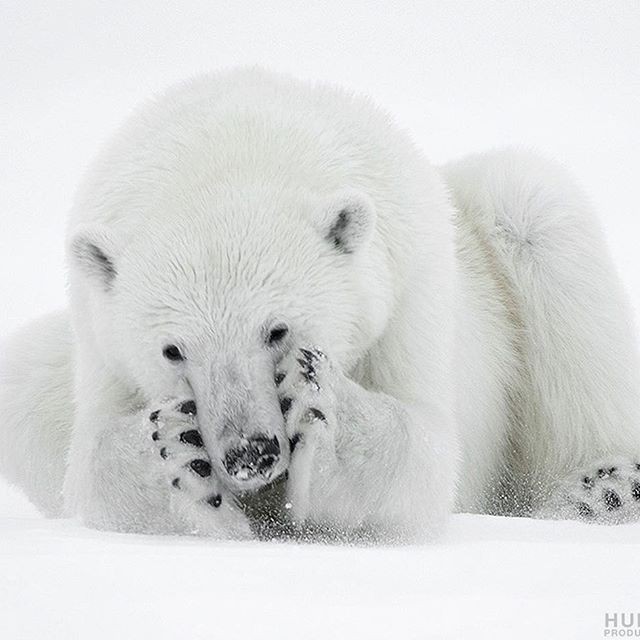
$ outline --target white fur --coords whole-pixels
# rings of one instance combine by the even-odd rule
[[[560,169],[526,153],[507,151],[462,160],[439,171],[429,165],[407,137],[366,100],[261,71],[243,70],[200,78],[173,88],[132,116],[98,160],[79,191],[69,225],[72,337],[65,317],[43,321],[12,343],[0,397],[6,417],[0,431],[3,470],[49,513],[59,513],[62,475],[67,511],[96,526],[126,530],[199,531],[221,536],[247,533],[234,510],[185,511],[177,508],[147,455],[148,413],[164,397],[195,393],[201,432],[210,454],[227,445],[229,420],[244,434],[265,433],[287,442],[271,375],[280,358],[296,346],[319,345],[328,355],[336,374],[331,385],[337,423],[326,441],[327,457],[305,463],[307,514],[312,523],[350,530],[372,529],[383,536],[409,540],[425,539],[440,531],[456,500],[459,509],[496,512],[530,512],[541,506],[564,476],[607,454],[637,455],[640,451],[638,366],[629,313],[589,206]],[[265,348],[264,333],[275,322],[287,322],[291,336],[281,350]],[[352,208],[341,249],[327,239],[332,220],[345,207]],[[162,345],[178,341],[189,355],[178,365],[162,359]],[[290,462],[283,447],[280,472]],[[95,245],[109,260],[96,261]],[[71,371],[75,372],[74,394],[69,391]],[[211,455],[218,475],[225,471]]]
[[[505,380],[515,403],[508,432],[499,437],[507,438],[503,461],[511,478],[510,511],[537,510],[564,478],[599,459],[625,457],[640,461],[640,385],[636,336],[627,301],[606,249],[603,234],[586,199],[562,168],[528,153],[508,149],[467,158],[445,167],[444,174],[452,188],[461,226],[473,225],[481,244],[486,244],[491,270],[498,272],[508,301],[505,317],[509,322],[508,344],[510,352],[492,358],[491,368],[509,376]],[[496,336],[486,342],[493,349],[505,349]],[[483,446],[465,436],[463,440],[474,448]],[[462,259],[461,267],[469,273],[471,261]],[[478,450],[467,454],[472,459]]]

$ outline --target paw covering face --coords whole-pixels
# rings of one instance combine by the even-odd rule
[[[369,240],[375,224],[375,213],[373,204],[368,197],[357,191],[350,190],[337,193],[325,204],[320,215],[319,227],[325,238],[339,251],[346,254],[353,253]]]

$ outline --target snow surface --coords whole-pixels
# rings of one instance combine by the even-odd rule
[[[459,155],[506,144],[532,147],[566,164],[584,186],[601,215],[615,259],[637,312],[640,308],[640,274],[637,178],[640,165],[640,4],[636,1],[539,0],[533,3],[480,0],[291,3],[284,0],[168,1],[2,0],[0,10],[0,338],[35,316],[65,304],[62,248],[65,217],[82,170],[109,134],[141,100],[172,82],[201,71],[240,64],[259,64],[310,79],[334,82],[368,94],[390,110],[436,163]],[[0,639],[254,638],[297,639],[530,638],[538,640],[603,638],[605,612],[640,612],[640,524],[610,528],[566,523],[461,515],[454,518],[447,539],[429,547],[363,548],[275,543],[228,543],[186,538],[159,538],[95,532],[69,521],[41,519],[19,493],[0,483]]]
[[[640,524],[610,528],[572,523],[465,515],[455,516],[448,536],[440,543],[423,547],[367,548],[279,543],[231,543],[192,538],[139,536],[92,531],[66,520],[47,520],[38,516],[18,494],[3,487],[0,497],[0,638],[85,639],[199,638],[304,640],[342,638],[375,640],[444,638],[585,639],[603,637],[605,612],[638,612],[640,591]]]

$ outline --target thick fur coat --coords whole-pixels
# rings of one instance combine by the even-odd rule
[[[70,312],[38,321],[11,340],[3,354],[1,395],[6,417],[0,428],[0,468],[48,514],[78,515],[91,526],[129,531],[196,532],[226,537],[248,537],[257,518],[283,523],[292,528],[393,540],[425,540],[439,533],[453,509],[622,521],[639,517],[640,388],[634,335],[627,304],[588,203],[563,170],[528,153],[509,150],[471,157],[436,169],[387,115],[359,96],[257,70],[241,70],[202,77],[175,87],[143,107],[125,124],[95,163],[78,192],[68,227]],[[265,509],[251,509],[276,485],[285,495]]]

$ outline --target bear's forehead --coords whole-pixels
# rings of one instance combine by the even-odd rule
[[[265,322],[271,315],[299,313],[314,306],[321,310],[330,306],[334,297],[345,287],[343,269],[334,269],[335,251],[309,219],[313,203],[294,194],[288,197],[273,194],[238,190],[229,196],[204,199],[191,208],[188,200],[179,212],[171,211],[159,219],[150,214],[140,227],[129,231],[130,241],[118,266],[121,287],[136,317],[148,318],[149,322],[172,323],[186,326],[195,335],[212,326],[224,326],[229,332],[234,324],[255,330],[254,324]]]
[[[154,279],[141,281],[127,288],[124,301],[127,314],[136,326],[145,340],[154,340],[160,335],[168,340],[177,338],[197,353],[207,353],[212,349],[221,353],[232,346],[260,344],[271,326],[280,320],[299,327],[307,325],[315,319],[325,317],[334,305],[335,291],[321,284],[312,285],[299,274],[289,270],[267,273],[239,273],[231,277],[222,277],[213,270],[186,268],[168,276],[157,271]]]
[[[240,189],[213,192],[201,197],[193,196],[166,204],[164,209],[153,208],[131,223],[137,226],[128,231],[130,254],[176,273],[212,268],[228,277],[248,276],[254,272],[262,278],[266,269],[277,274],[279,270],[304,269],[309,260],[318,260],[325,244],[316,227],[314,199],[307,195],[273,193],[266,189]]]
[[[192,311],[208,318],[235,310],[242,314],[247,309],[282,307],[290,306],[292,298],[308,297],[318,290],[335,290],[331,270],[323,267],[327,251],[322,238],[307,234],[267,227],[244,228],[240,225],[227,229],[210,227],[205,230],[186,226],[161,233],[157,232],[143,242],[130,246],[123,258],[123,264],[119,275],[128,295],[142,305],[171,307],[183,312]]]
[[[232,284],[249,284],[256,280],[265,281],[282,279],[306,271],[308,263],[320,259],[322,241],[317,235],[275,219],[247,217],[243,220],[221,219],[213,216],[208,220],[199,220],[192,218],[156,231],[141,242],[131,245],[128,254],[134,268],[146,269],[171,282],[188,285],[206,275],[211,274]]]

